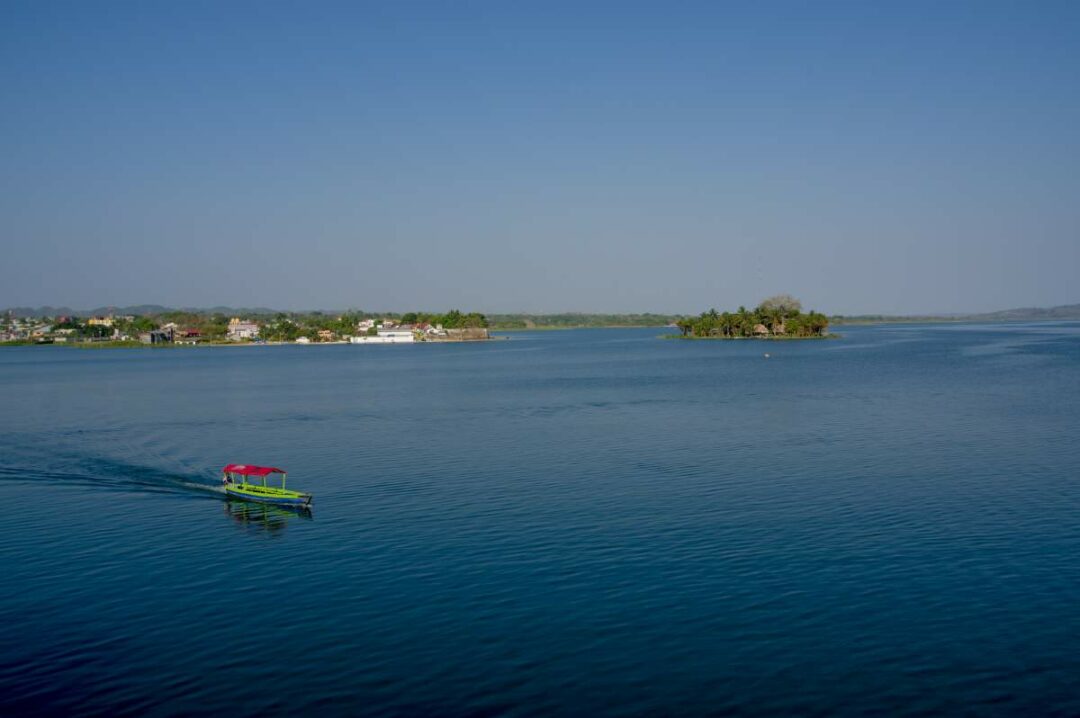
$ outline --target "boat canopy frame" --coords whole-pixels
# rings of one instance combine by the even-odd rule
[[[241,478],[240,485],[259,485],[257,484],[249,484],[247,480],[247,476],[256,476],[262,478],[262,486],[267,487],[267,477],[273,474],[281,474],[281,488],[285,490],[286,484],[287,471],[274,467],[266,467],[242,464],[228,464],[223,469],[223,474],[230,482],[234,482],[232,478],[235,475]]]

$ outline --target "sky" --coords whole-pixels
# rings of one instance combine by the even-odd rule
[[[781,291],[801,298],[805,307],[834,314],[968,312],[1080,302],[1080,2],[524,2],[8,2],[0,13],[0,306],[263,306],[285,309],[446,310],[497,312],[696,312],[748,305]]]

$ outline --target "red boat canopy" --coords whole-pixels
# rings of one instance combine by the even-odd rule
[[[272,473],[286,473],[284,470],[272,467],[264,467],[251,465],[235,464],[228,464],[223,469],[223,473],[234,473],[247,476],[266,476]]]

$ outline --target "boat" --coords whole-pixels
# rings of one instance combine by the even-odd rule
[[[223,469],[222,483],[227,494],[231,497],[268,504],[298,507],[308,507],[313,499],[311,494],[285,489],[286,472],[280,468],[238,464],[228,464]],[[276,474],[280,475],[280,487],[268,485],[268,477]],[[249,483],[248,477],[262,478],[260,483]]]

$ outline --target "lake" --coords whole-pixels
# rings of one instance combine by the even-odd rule
[[[0,713],[6,714],[473,715],[912,714],[969,712],[990,715],[1080,715],[1080,323],[839,326],[840,340],[793,342],[661,340],[659,328],[513,333],[508,340],[474,344],[81,350],[61,347],[0,348],[0,486],[5,508],[0,540]],[[225,500],[218,489],[221,466],[235,461],[288,468],[289,485],[315,494],[312,516]]]

